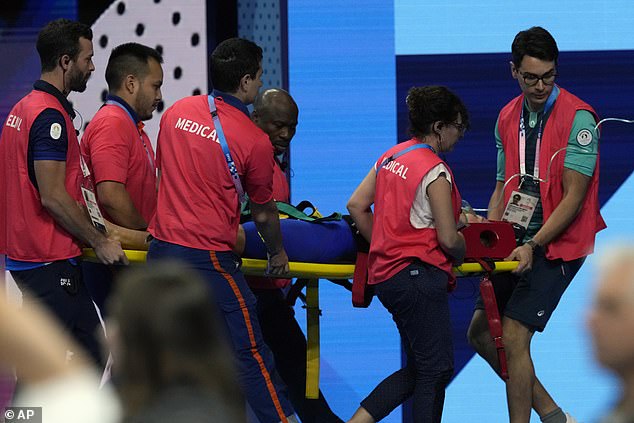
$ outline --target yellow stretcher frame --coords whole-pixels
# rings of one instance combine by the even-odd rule
[[[354,272],[355,264],[331,264],[296,262],[289,262],[290,272],[288,278],[302,278],[308,280],[306,292],[307,334],[307,359],[306,398],[317,399],[319,395],[320,363],[320,326],[319,319],[321,312],[319,305],[319,279],[352,279]],[[267,266],[267,260],[243,258],[241,271],[247,275],[263,276]],[[472,276],[485,272],[480,263],[464,263],[453,268],[454,274],[459,277]],[[125,250],[126,255],[131,263],[145,263],[147,251]],[[495,269],[495,273],[512,271],[518,266],[518,261],[497,261]],[[84,249],[83,256],[88,260],[96,260],[96,255],[92,249]]]

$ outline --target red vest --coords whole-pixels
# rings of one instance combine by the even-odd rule
[[[565,155],[565,150],[556,155],[552,162],[549,176],[545,173],[554,153],[567,146],[575,115],[578,110],[586,110],[592,113],[597,121],[599,120],[593,108],[569,92],[560,88],[560,92],[549,116],[543,131],[539,156],[541,165],[540,177],[548,181],[540,185],[541,200],[543,205],[544,221],[548,219],[563,197],[563,174]],[[595,234],[606,227],[599,210],[598,192],[599,176],[599,158],[598,155],[595,170],[592,177],[580,212],[568,227],[556,238],[546,246],[546,257],[551,260],[560,258],[567,261],[586,256],[593,252]],[[505,180],[519,172],[519,119],[525,96],[520,95],[508,103],[499,114],[498,129],[502,140],[505,156]],[[512,191],[517,189],[520,178],[514,178],[507,186],[504,193],[504,203],[508,203]]]
[[[451,285],[455,282],[451,260],[440,247],[435,229],[429,228],[417,229],[410,224],[410,212],[416,196],[416,191],[425,175],[435,166],[442,163],[449,168],[440,158],[429,149],[421,148],[409,152],[399,157],[377,172],[372,237],[369,255],[368,284],[375,284],[385,281],[410,264],[416,259],[439,268],[448,274]],[[454,216],[457,223],[460,213],[461,198],[452,174],[452,201]],[[397,145],[384,153],[377,163],[378,169],[384,159],[408,147],[417,144],[417,140],[413,139]]]
[[[0,185],[0,200],[5,200],[0,206],[0,222],[4,227],[0,232],[0,245],[9,257],[16,260],[38,262],[45,262],[66,259],[80,255],[81,251],[77,240],[56,223],[54,219],[42,205],[40,195],[31,182],[28,173],[27,153],[30,129],[37,116],[47,108],[56,109],[64,116],[68,138],[65,187],[70,196],[77,201],[81,201],[81,173],[79,161],[79,146],[72,122],[66,111],[55,97],[42,91],[34,90],[14,106],[3,128],[0,140],[0,175],[3,179]],[[16,115],[21,121],[19,128],[9,125]]]

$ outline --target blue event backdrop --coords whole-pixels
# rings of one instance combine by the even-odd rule
[[[538,24],[552,31],[561,49],[558,83],[592,104],[601,117],[634,118],[634,76],[631,71],[634,58],[634,8],[629,1],[534,1],[529,6],[519,1],[469,1],[361,0],[348,2],[295,0],[288,2],[289,87],[300,107],[300,124],[292,147],[293,163],[292,191],[294,202],[309,198],[325,212],[345,210],[345,202],[381,152],[407,137],[406,91],[414,85],[445,84],[462,97],[471,113],[472,127],[455,151],[447,156],[463,194],[475,207],[485,207],[495,182],[495,152],[493,129],[500,108],[520,92],[509,71],[510,45],[516,32]],[[340,288],[323,282],[322,387],[331,406],[342,418],[350,417],[360,401],[382,378],[398,368],[402,356],[395,327],[378,303],[367,310],[351,310],[348,296]],[[545,333],[536,336],[532,346],[539,376],[561,406],[571,411],[583,422],[593,421],[607,408],[615,394],[614,382],[595,367],[583,322],[590,298],[594,266],[591,258],[574,280]],[[457,375],[448,389],[443,422],[504,421],[507,417],[503,386],[466,344],[465,335],[477,289],[476,280],[466,278],[450,299],[454,331]],[[602,126],[600,203],[609,228],[599,235],[597,250],[619,238],[624,240],[633,235],[633,225],[624,219],[634,205],[632,150],[634,146],[634,126],[611,122]],[[408,412],[397,410],[384,421],[409,421]]]
[[[484,207],[494,183],[495,155],[492,133],[498,109],[519,91],[509,72],[510,42],[517,31],[539,23],[553,32],[561,48],[559,83],[593,104],[601,116],[634,117],[634,76],[631,71],[634,46],[634,8],[628,0],[533,1],[530,6],[518,1],[487,0],[474,4],[468,1],[358,0],[348,2],[295,0],[288,2],[288,43],[289,87],[300,107],[300,124],[293,145],[293,200],[311,199],[325,212],[345,210],[346,200],[382,151],[406,138],[407,124],[403,99],[409,86],[445,83],[464,99],[471,113],[473,126],[455,152],[447,156],[463,193],[475,207]],[[348,292],[322,281],[322,388],[333,409],[343,418],[351,416],[361,399],[382,379],[400,366],[401,354],[397,332],[390,318],[376,300],[368,310],[352,309]],[[615,391],[614,382],[595,367],[582,321],[591,296],[593,258],[584,267],[565,296],[546,333],[536,336],[533,349],[539,376],[558,401],[584,422],[592,421],[608,407]],[[505,421],[504,387],[464,343],[464,332],[469,319],[477,281],[464,279],[452,297],[452,315],[455,331],[457,376],[448,389],[443,422]],[[22,0],[15,2],[26,13],[16,14],[5,8],[0,14],[0,53],[5,60],[0,68],[0,116],[3,122],[12,104],[28,89],[38,73],[39,63],[34,47],[35,35],[44,22],[57,17],[76,17],[77,0]],[[602,128],[601,185],[602,211],[610,227],[599,235],[597,251],[619,239],[632,238],[631,211],[634,207],[634,179],[631,174],[634,127],[610,122]],[[399,408],[383,421],[397,422],[408,418]],[[297,308],[300,320],[304,311]]]

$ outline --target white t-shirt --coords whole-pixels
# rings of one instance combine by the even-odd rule
[[[417,189],[415,198],[410,211],[410,222],[414,228],[420,229],[427,228],[435,228],[434,221],[429,200],[427,193],[427,186],[443,175],[451,185],[452,182],[451,175],[447,168],[443,163],[439,163],[428,172],[422,180]]]

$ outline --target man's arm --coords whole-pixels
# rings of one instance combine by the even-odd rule
[[[105,224],[108,234],[108,238],[119,242],[124,249],[146,251],[149,249],[149,232],[145,231],[131,229],[120,226],[106,220],[105,219]]]
[[[564,168],[563,175],[563,197],[561,201],[553,211],[550,217],[544,223],[542,227],[532,239],[539,245],[546,245],[562,233],[572,222],[581,210],[590,182],[591,178],[572,169]]]
[[[103,181],[97,184],[97,196],[100,204],[113,221],[112,222],[125,228],[139,230],[145,230],[148,224],[135,207],[123,183],[112,181]]]
[[[370,242],[373,228],[373,213],[371,207],[375,199],[376,177],[376,171],[373,167],[355,190],[347,203],[347,208],[358,229],[360,234],[364,237],[367,242]]]
[[[497,153],[496,168],[496,183],[494,191],[489,201],[487,217],[490,220],[501,220],[505,205],[504,200],[505,167],[505,155],[503,145],[499,131],[499,116],[496,122],[494,133],[495,137]]]
[[[503,195],[504,181],[496,181],[496,185],[494,191],[491,196],[488,206],[488,212],[487,216],[488,220],[501,220],[504,210]]]
[[[564,193],[561,201],[556,207],[540,229],[533,238],[536,244],[544,246],[553,240],[563,232],[572,222],[580,211],[590,182],[591,178],[572,169],[564,168],[562,181]],[[532,265],[533,251],[532,247],[528,244],[523,244],[515,249],[506,260],[519,260],[521,264],[512,272],[519,273],[531,269]]]
[[[68,193],[65,188],[66,162],[51,160],[35,160],[34,168],[42,205],[61,226],[71,234],[94,249],[97,257],[105,264],[123,263],[127,265],[128,261],[119,243],[108,239],[96,229]]]
[[[289,272],[288,258],[283,246],[279,220],[278,210],[274,200],[271,200],[261,205],[250,200],[250,206],[252,219],[264,241],[269,255],[269,266],[268,273],[272,275],[280,275]]]

